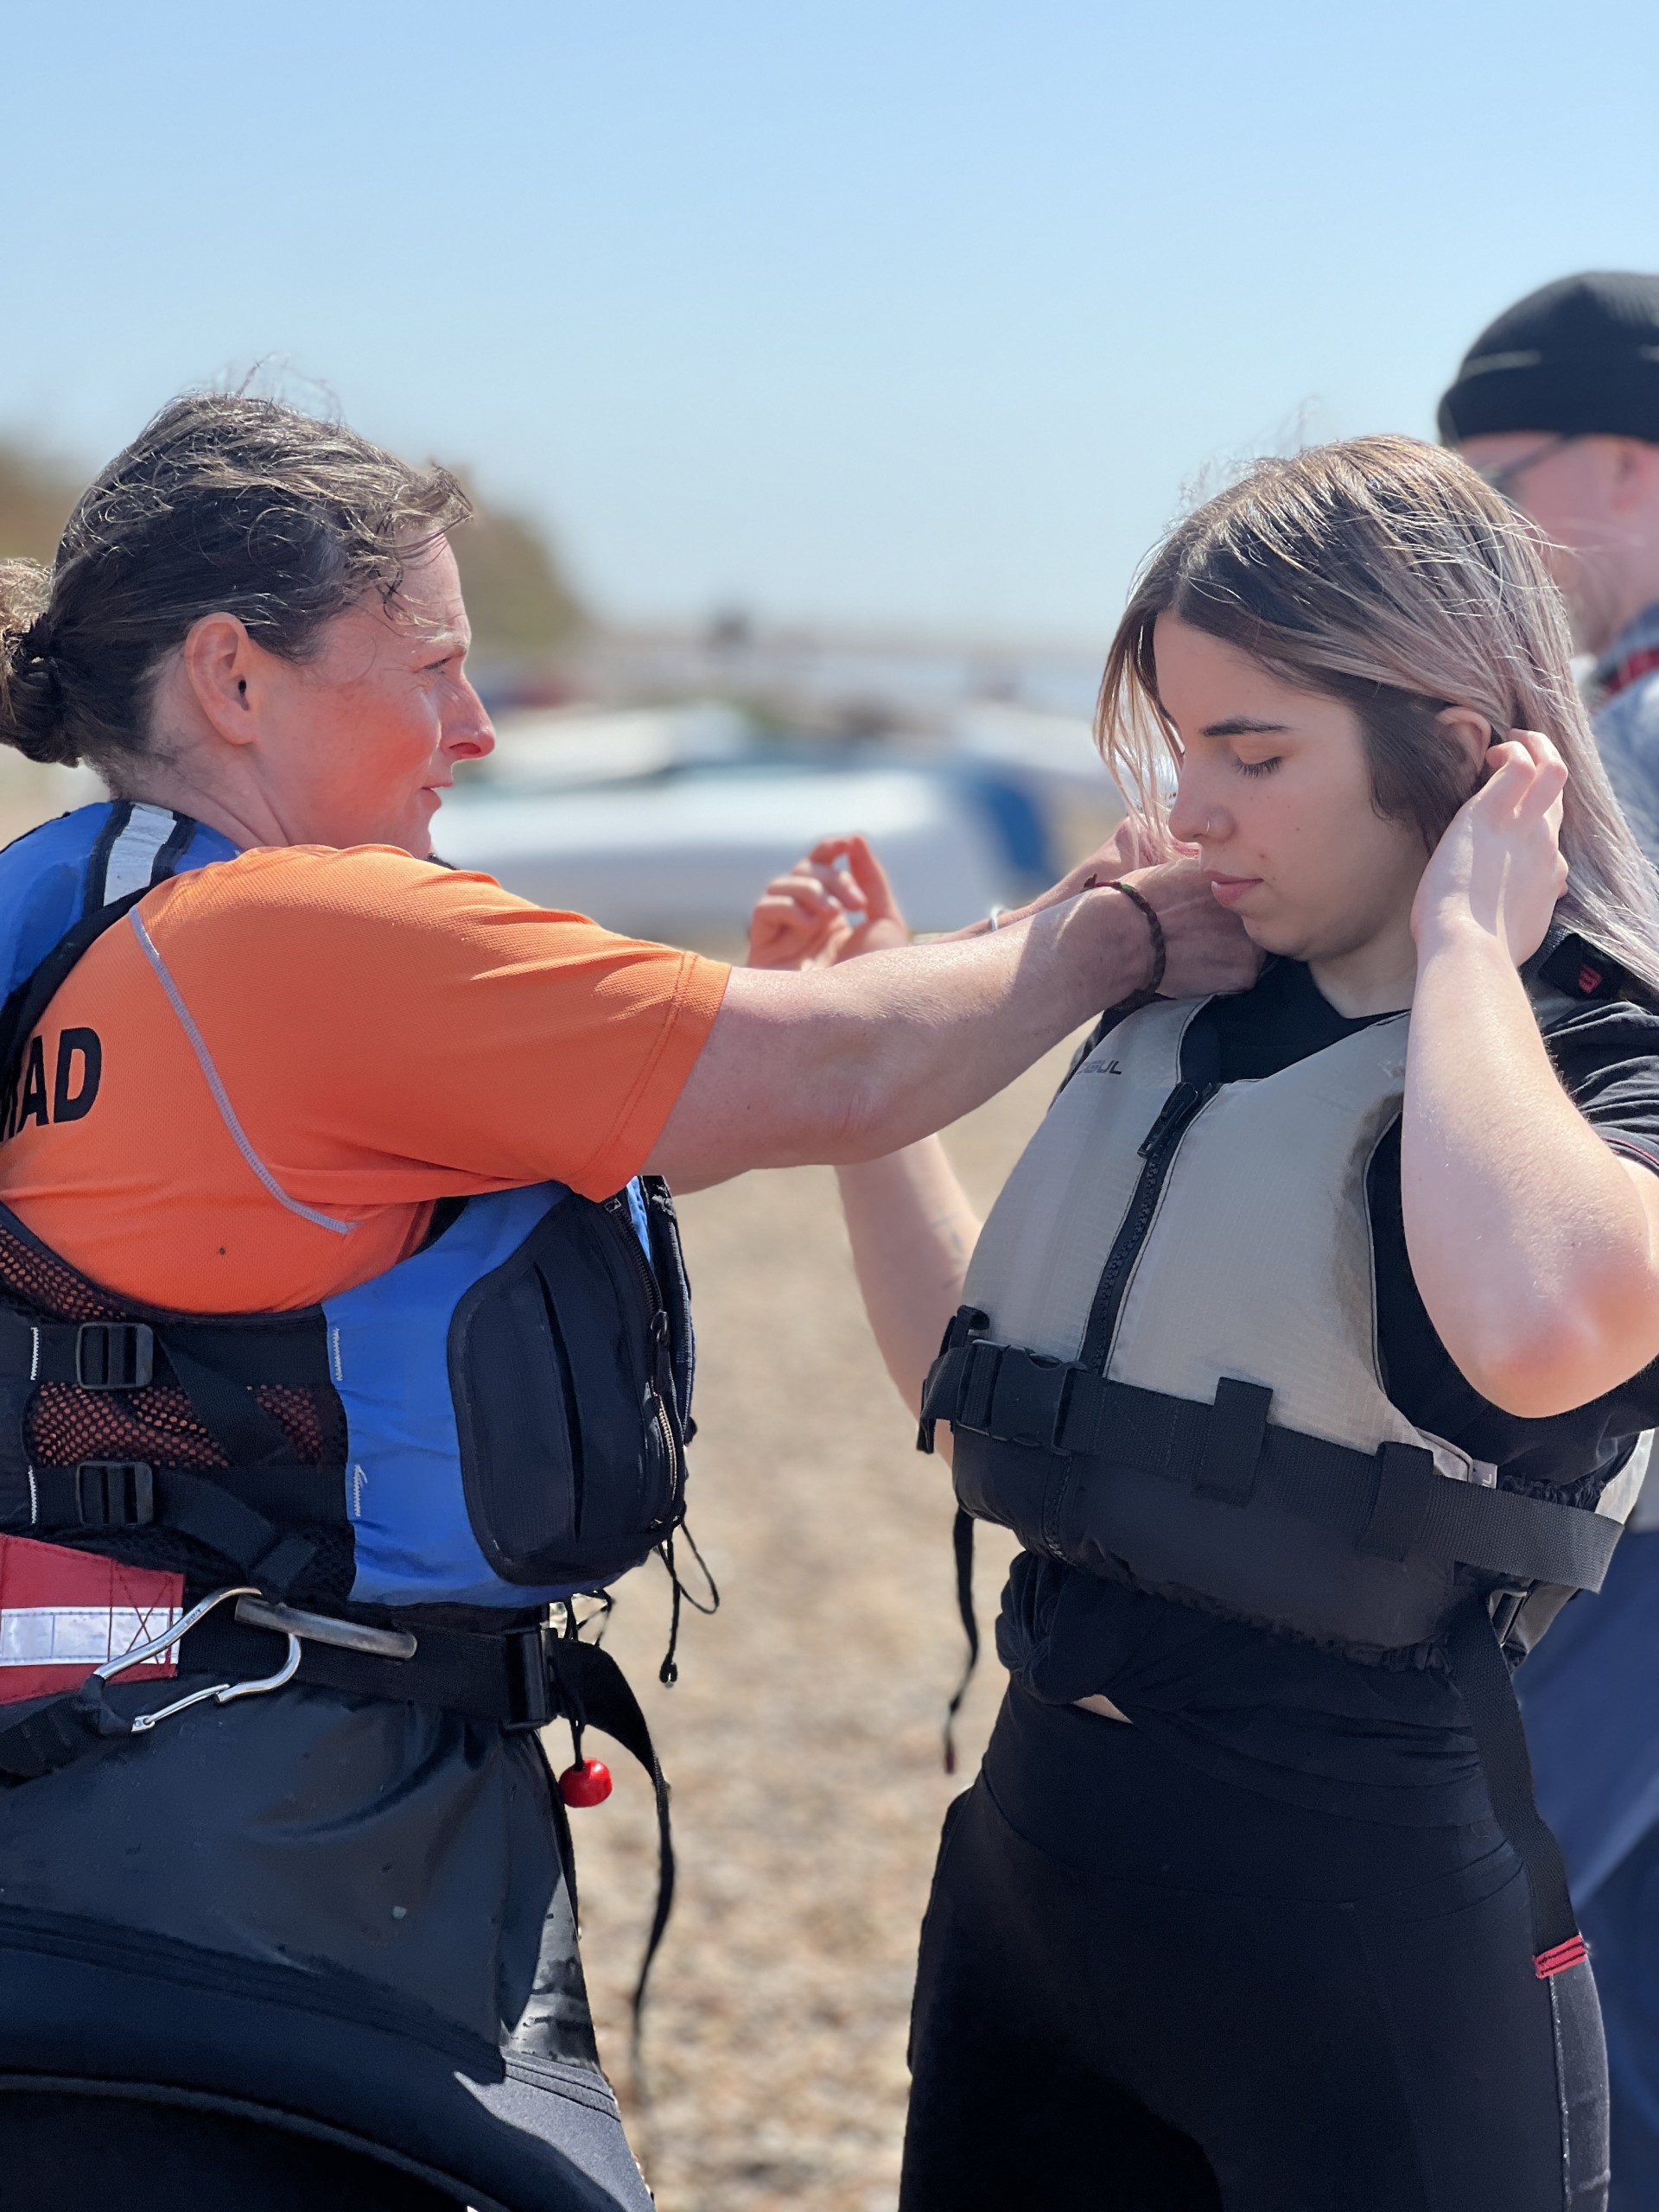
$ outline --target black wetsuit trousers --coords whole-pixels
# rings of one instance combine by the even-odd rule
[[[1599,2010],[1587,1966],[1541,1983],[1534,1974],[1524,1876],[1495,1827],[1408,1828],[1309,1810],[1204,1775],[1122,1724],[1037,1702],[1016,1688],[1007,1700],[979,1779],[949,1811],[923,1936],[912,2037],[912,2091],[900,2212],[1006,2212],[1012,2206],[1122,2212],[1600,2212],[1606,2202],[1606,2075]]]

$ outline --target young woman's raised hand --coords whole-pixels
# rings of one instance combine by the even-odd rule
[[[1430,860],[1413,904],[1412,925],[1421,959],[1442,936],[1472,927],[1498,940],[1517,968],[1541,944],[1568,878],[1559,842],[1567,768],[1549,739],[1538,732],[1516,729],[1488,752],[1489,778],[1453,817]]]
[[[893,948],[909,943],[910,932],[885,872],[864,838],[853,835],[822,840],[790,873],[772,879],[756,904],[751,918],[747,965],[759,968],[804,969],[830,966],[861,953]]]

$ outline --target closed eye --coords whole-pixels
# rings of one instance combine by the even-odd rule
[[[1281,756],[1271,756],[1262,760],[1250,762],[1241,760],[1236,762],[1238,772],[1248,777],[1261,777],[1268,775],[1277,770],[1281,764]]]

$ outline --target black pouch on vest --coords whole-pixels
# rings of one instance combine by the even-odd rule
[[[448,1334],[448,1363],[467,1506],[474,1536],[495,1573],[512,1584],[599,1586],[639,1563],[683,1517],[683,1444],[690,1414],[690,1336],[683,1268],[659,1270],[646,1261],[624,1195],[599,1205],[572,1193],[554,1207],[508,1261],[472,1287],[456,1307]],[[673,1211],[664,1187],[649,1191],[653,1252],[668,1255]]]

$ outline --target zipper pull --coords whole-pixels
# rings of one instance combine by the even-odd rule
[[[1200,1086],[1184,1080],[1173,1087],[1138,1151],[1142,1159],[1154,1160],[1178,1140],[1190,1122],[1215,1094],[1219,1086],[1212,1083]]]

